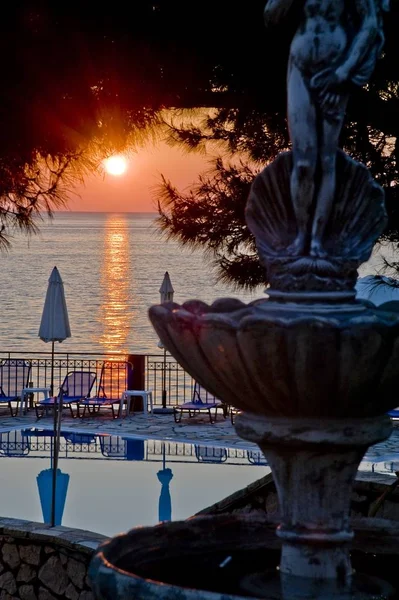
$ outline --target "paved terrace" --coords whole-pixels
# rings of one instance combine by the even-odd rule
[[[183,416],[181,423],[175,423],[173,414],[150,414],[146,416],[141,412],[134,413],[125,418],[112,419],[110,411],[105,409],[97,415],[80,418],[72,418],[68,410],[64,410],[61,425],[62,432],[106,434],[145,439],[164,440],[232,448],[253,449],[257,446],[238,437],[229,418],[224,419],[219,411],[215,424],[210,424],[208,414],[203,414],[191,418]],[[0,433],[16,429],[23,429],[31,427],[42,429],[53,429],[53,420],[52,416],[37,419],[34,409],[23,416],[12,417],[4,409],[0,409]]]
[[[67,432],[117,435],[123,437],[132,437],[143,439],[164,440],[221,447],[254,450],[257,446],[238,437],[229,418],[224,419],[220,412],[215,423],[211,424],[207,415],[203,414],[190,418],[183,416],[181,423],[175,423],[173,414],[162,415],[156,414],[146,416],[142,413],[135,413],[125,418],[111,419],[110,411],[106,410],[94,416],[89,416],[82,418],[72,418],[66,409],[63,414],[61,427],[63,432]],[[0,409],[0,433],[12,430],[33,427],[40,429],[53,429],[53,420],[52,416],[42,418],[38,420],[34,411],[30,411],[24,416],[11,417],[4,409]],[[371,448],[366,455],[369,462],[386,460],[399,462],[399,421],[397,421],[392,434],[388,440]]]

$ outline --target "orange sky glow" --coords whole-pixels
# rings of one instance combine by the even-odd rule
[[[197,154],[188,154],[168,146],[164,143],[159,142],[154,147],[151,143],[129,157],[127,172],[118,176],[107,173],[100,175],[93,175],[87,178],[84,185],[76,188],[75,194],[68,202],[67,209],[72,211],[107,212],[156,212],[156,202],[154,198],[154,189],[159,183],[162,174],[181,190],[193,184],[200,173],[208,170],[210,157]]]

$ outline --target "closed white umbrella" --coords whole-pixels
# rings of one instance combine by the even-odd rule
[[[174,292],[173,286],[172,286],[169,274],[168,272],[165,272],[162,284],[159,290],[160,296],[160,303],[173,302]],[[160,340],[157,347],[164,349],[164,346]]]
[[[171,283],[170,277],[168,272],[165,272],[164,278],[161,286],[159,290],[160,294],[160,299],[161,303],[169,302],[173,302],[174,289]]]
[[[162,409],[156,409],[152,412],[159,413],[170,413],[174,410],[166,405],[167,400],[166,379],[166,349],[163,345],[161,341],[158,342],[158,347],[164,350],[163,364],[162,379]],[[159,290],[161,303],[169,302],[173,302],[174,290],[170,278],[169,273],[165,272],[163,280],[161,286]]]
[[[52,342],[51,381],[51,393],[53,393],[54,373],[54,344],[56,341],[61,342],[70,337],[71,333],[64,291],[63,282],[56,266],[54,267],[49,280],[38,336],[45,342]]]

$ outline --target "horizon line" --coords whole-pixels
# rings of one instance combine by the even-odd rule
[[[129,214],[158,214],[158,211],[150,210],[138,210],[134,211],[114,210],[67,210],[63,209],[60,210],[52,209],[51,213],[73,213],[71,212],[78,213],[102,213],[106,214],[112,212],[116,213]],[[46,214],[46,211],[40,211]]]

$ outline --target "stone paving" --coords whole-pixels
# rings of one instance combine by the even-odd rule
[[[238,437],[229,417],[225,419],[219,413],[215,423],[211,425],[207,414],[201,414],[193,418],[183,417],[181,423],[175,423],[173,414],[150,414],[146,416],[142,413],[135,413],[125,418],[112,419],[108,411],[92,416],[81,418],[72,418],[66,409],[62,419],[62,431],[67,432],[87,432],[95,434],[106,434],[145,439],[164,440],[230,448],[236,448],[252,450],[257,446]],[[1,408],[0,413],[0,432],[33,427],[40,429],[52,429],[54,419],[50,416],[37,420],[34,411],[29,411],[26,415],[13,418]],[[365,460],[370,463],[386,461],[397,461],[399,470],[399,421],[395,421],[393,433],[390,438],[384,442],[371,447],[366,454]]]
[[[62,420],[62,432],[78,432],[98,434],[107,434],[145,439],[165,440],[215,446],[248,449],[255,449],[256,445],[241,439],[236,434],[230,418],[225,418],[219,413],[215,424],[210,424],[208,414],[202,414],[192,418],[183,417],[181,423],[175,423],[173,414],[150,414],[146,416],[142,413],[135,413],[125,418],[112,419],[108,411],[92,416],[81,418],[71,418],[69,411],[65,410]],[[34,427],[41,429],[52,429],[54,419],[50,416],[37,419],[34,411],[30,411],[25,415],[12,418],[4,410],[0,412],[0,433],[12,430]]]

